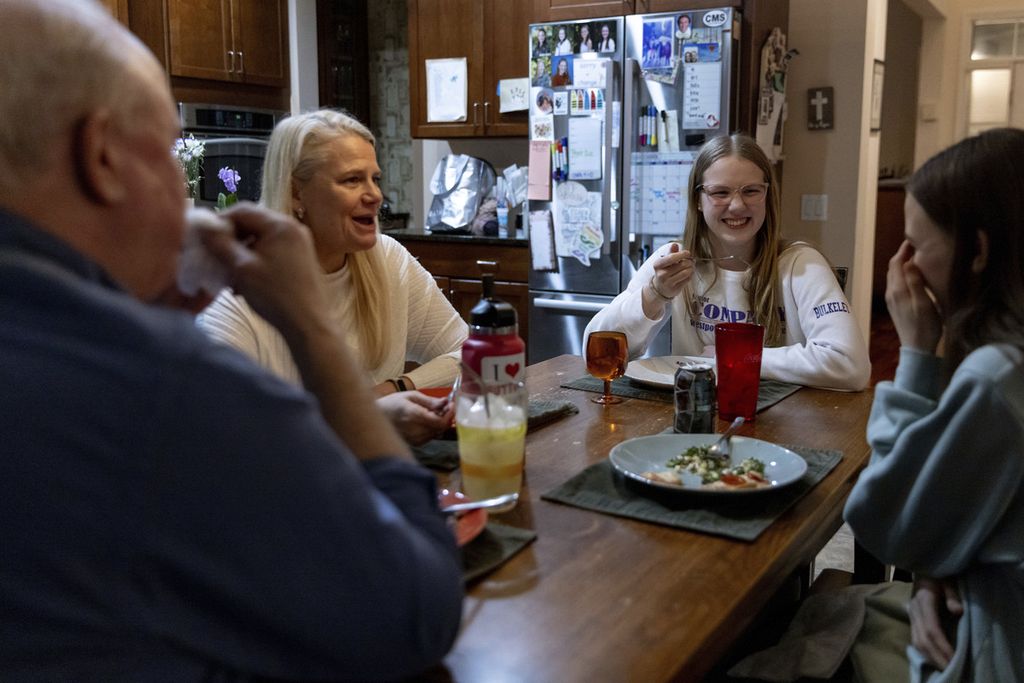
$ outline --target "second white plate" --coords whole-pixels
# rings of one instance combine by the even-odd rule
[[[626,368],[625,376],[636,382],[663,389],[672,389],[674,385],[674,377],[678,362],[692,362],[710,364],[714,369],[715,363],[715,358],[679,355],[681,356],[665,356],[640,359],[630,362]]]

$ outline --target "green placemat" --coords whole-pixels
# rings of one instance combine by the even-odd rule
[[[808,470],[800,480],[779,490],[729,496],[688,495],[682,492],[663,491],[626,478],[617,473],[608,460],[592,465],[556,488],[543,494],[542,498],[604,513],[748,541],[753,541],[780,515],[802,497],[837,465],[842,457],[842,451],[786,446],[808,460]]]
[[[611,393],[616,396],[672,403],[674,399],[672,389],[658,389],[635,382],[624,376],[611,381]],[[773,380],[762,379],[759,384],[757,411],[762,411],[800,389],[801,385],[794,384]],[[585,376],[560,385],[563,387],[599,393],[603,393],[603,381],[591,376]]]
[[[462,548],[463,576],[466,583],[474,580],[496,568],[509,559],[536,538],[536,533],[530,530],[522,529],[490,521],[480,535]]]
[[[413,446],[411,450],[419,463],[427,467],[444,471],[452,471],[458,468],[459,464],[458,446],[454,434],[454,430],[450,430],[452,438],[444,438],[431,440],[419,446]],[[530,399],[528,407],[528,431],[535,429],[568,415],[579,413],[578,407],[570,401],[560,400],[538,400]]]
[[[411,449],[417,461],[426,467],[448,472],[453,471],[459,467],[458,445],[456,440],[435,439],[418,446],[412,446]]]
[[[535,429],[568,415],[577,414],[580,410],[573,402],[564,400],[550,400],[530,399],[528,409],[528,431]]]

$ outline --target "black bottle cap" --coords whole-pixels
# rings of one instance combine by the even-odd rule
[[[517,317],[515,309],[510,303],[494,297],[493,292],[494,283],[493,275],[483,275],[483,296],[471,311],[470,322],[475,331],[491,331],[496,334],[499,329],[506,328],[516,329]]]

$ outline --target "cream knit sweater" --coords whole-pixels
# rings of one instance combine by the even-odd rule
[[[390,314],[385,322],[385,338],[379,341],[386,346],[385,360],[378,368],[366,368],[376,384],[406,374],[418,388],[451,385],[458,371],[458,356],[469,329],[437,286],[432,277],[402,245],[388,235],[380,235],[374,249],[381,250],[387,271],[387,299]],[[301,385],[299,373],[283,337],[266,321],[256,314],[242,298],[225,289],[197,319],[197,324],[212,338],[235,347],[278,376]],[[332,314],[342,330],[346,331],[346,341],[358,357],[362,358],[354,328],[350,270],[347,266],[336,272],[325,275],[329,298],[333,306]],[[421,363],[418,368],[404,374],[406,360]]]

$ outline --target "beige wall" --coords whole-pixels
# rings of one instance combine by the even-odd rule
[[[884,60],[887,0],[843,1],[791,0],[788,44],[801,52],[791,63],[787,81],[788,117],[784,130],[783,211],[783,230],[787,237],[807,240],[817,245],[834,264],[848,266],[851,270],[846,292],[865,339],[869,338],[875,214],[879,160],[879,134],[869,132],[869,117],[872,67],[875,59]],[[834,87],[834,129],[826,131],[807,130],[806,94],[809,87]],[[800,214],[802,194],[828,194],[828,219],[823,222],[802,221]]]
[[[289,42],[289,58],[291,82],[291,112],[295,114],[317,108],[319,103],[316,20],[316,0],[288,0]]]
[[[922,18],[901,0],[888,0],[886,28],[884,91],[880,140],[879,164],[880,177],[905,177],[914,169],[914,161],[917,117],[917,92]]]
[[[919,111],[915,151],[915,168],[937,152],[963,137],[962,121],[965,114],[958,94],[965,89],[965,75],[961,68],[961,62],[970,47],[964,38],[972,17],[1011,12],[1024,13],[1024,0],[944,0],[941,4],[936,0],[917,0],[933,4],[935,11],[923,24],[918,97]]]

